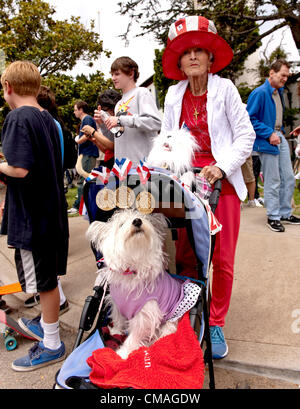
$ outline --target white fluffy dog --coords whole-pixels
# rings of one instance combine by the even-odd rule
[[[191,170],[191,166],[194,155],[194,153],[198,146],[193,135],[185,129],[181,129],[176,131],[162,132],[154,139],[152,148],[148,156],[147,161],[148,164],[154,166],[168,169],[184,183],[190,187],[194,179],[194,175]]]
[[[108,301],[111,307],[111,318],[114,326],[110,328],[111,335],[116,334],[129,333],[123,344],[116,352],[124,359],[134,350],[142,346],[148,346],[160,337],[176,332],[178,318],[170,320],[167,316],[171,310],[174,314],[174,299],[176,304],[181,298],[183,284],[173,278],[165,271],[167,264],[167,257],[164,251],[164,241],[167,225],[165,217],[161,214],[144,215],[135,210],[130,209],[116,212],[109,221],[105,223],[96,221],[91,224],[87,231],[87,237],[92,243],[103,255],[106,266],[100,270],[95,285],[102,285],[107,281],[110,291]],[[173,302],[173,305],[165,305]]]

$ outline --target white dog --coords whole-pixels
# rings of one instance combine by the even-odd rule
[[[191,166],[194,154],[198,146],[193,135],[185,129],[181,129],[176,131],[162,132],[154,139],[152,148],[148,156],[147,161],[148,164],[154,166],[168,169],[184,183],[190,187],[194,179],[194,175],[191,170]]]
[[[163,214],[144,215],[135,210],[123,210],[115,213],[109,221],[105,223],[95,221],[88,228],[87,237],[98,251],[102,253],[107,267],[101,269],[95,285],[102,285],[107,281],[110,291],[108,301],[111,307],[111,318],[114,326],[110,328],[111,335],[116,334],[129,333],[123,344],[116,352],[124,359],[133,351],[142,346],[148,346],[161,337],[172,333],[176,331],[178,319],[188,310],[182,305],[185,298],[187,286],[199,286],[189,283],[184,283],[171,277],[166,271],[167,257],[164,251],[164,240],[167,224]],[[200,291],[196,291],[192,306],[196,303]]]

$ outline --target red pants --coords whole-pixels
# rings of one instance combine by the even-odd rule
[[[221,327],[225,325],[225,317],[229,308],[233,282],[235,252],[238,237],[240,222],[240,201],[233,188],[227,181],[223,181],[224,186],[227,194],[221,194],[215,215],[218,220],[222,225],[222,230],[216,234],[216,238],[215,247],[212,260],[213,267],[212,290],[212,297],[210,307],[210,326],[217,325]],[[181,265],[183,270],[180,274],[197,278],[195,267],[196,263],[196,259],[187,236],[186,229],[178,229],[178,240],[176,243],[176,263]]]

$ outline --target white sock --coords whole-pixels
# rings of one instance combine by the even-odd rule
[[[62,288],[61,282],[59,278],[58,279],[58,286],[60,298],[60,307],[66,300],[66,298]]]
[[[44,332],[43,343],[46,348],[53,350],[60,348],[61,344],[59,329],[59,321],[58,321],[54,323],[49,323],[49,324],[44,322],[42,316],[40,322]]]

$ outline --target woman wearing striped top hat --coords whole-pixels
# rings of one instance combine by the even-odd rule
[[[241,171],[241,166],[251,153],[255,136],[248,114],[236,88],[229,79],[222,78],[216,74],[231,62],[233,53],[226,41],[218,35],[214,23],[201,16],[191,16],[178,20],[170,26],[167,46],[162,57],[163,73],[168,78],[180,81],[176,84],[170,87],[166,96],[162,131],[178,130],[183,126],[187,127],[197,140],[198,148],[195,153],[193,166],[203,168],[200,175],[205,177],[210,184],[214,184],[218,179],[223,179],[221,196],[215,214],[223,228],[217,235],[212,262],[213,266],[212,295],[210,310],[210,326],[213,357],[219,359],[227,355],[228,349],[223,333],[223,329],[230,302],[233,280],[234,260],[240,222],[240,202],[245,200],[247,192]],[[195,276],[195,260],[185,232],[180,232],[176,252],[176,262],[182,267],[182,274]]]

